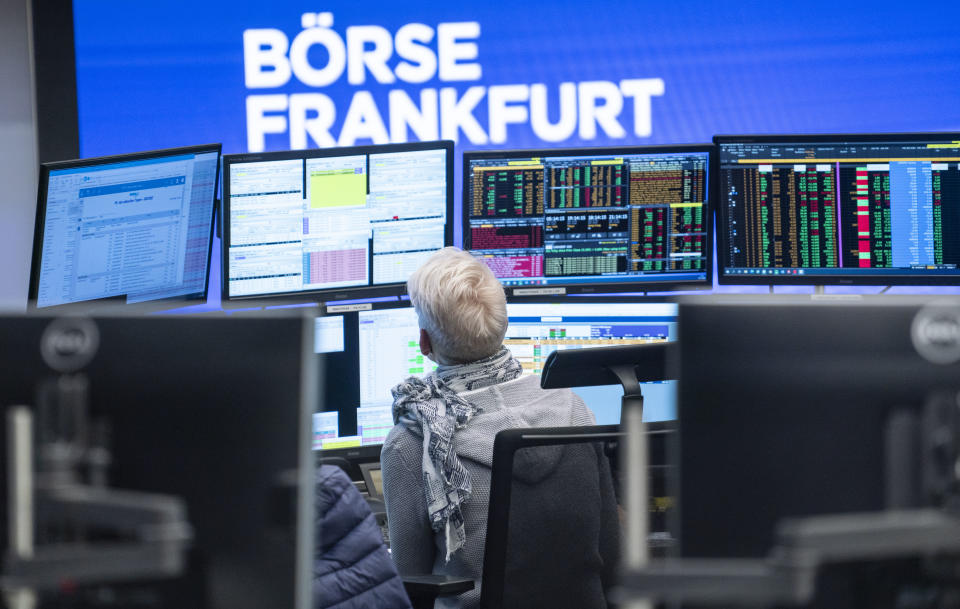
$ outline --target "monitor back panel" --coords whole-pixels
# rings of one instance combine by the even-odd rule
[[[924,309],[923,303],[886,300],[868,304],[718,301],[680,304],[680,368],[679,411],[680,433],[680,535],[684,557],[761,557],[771,551],[776,523],[785,517],[878,510],[884,507],[884,431],[887,418],[894,408],[920,409],[931,391],[960,388],[960,363],[933,364],[918,352],[911,334]]]
[[[186,573],[173,580],[115,587],[118,598],[156,598],[159,605],[207,609],[277,606],[295,607],[295,582],[308,586],[309,575],[298,575],[298,546],[313,545],[313,539],[297,537],[297,509],[288,499],[302,500],[300,491],[284,482],[289,474],[310,462],[305,427],[309,417],[304,397],[309,391],[312,368],[303,364],[309,327],[299,318],[244,319],[163,317],[92,319],[99,332],[99,349],[91,362],[80,371],[88,378],[91,417],[107,422],[112,462],[107,476],[111,488],[171,495],[184,499],[194,535]],[[45,316],[0,317],[0,405],[37,404],[39,385],[55,375],[40,355],[41,338],[53,319]]]

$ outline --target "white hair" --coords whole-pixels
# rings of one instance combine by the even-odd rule
[[[502,344],[508,325],[505,295],[502,286],[487,265],[468,253],[455,247],[447,247],[438,251],[409,277],[407,288],[411,301],[417,312],[420,327],[428,333],[433,349],[437,356],[453,363],[465,363],[482,359],[496,353]]]

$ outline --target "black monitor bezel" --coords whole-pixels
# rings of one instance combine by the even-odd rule
[[[571,295],[594,294],[600,295],[632,292],[644,294],[631,296],[621,296],[619,300],[645,299],[649,293],[708,290],[713,286],[713,197],[716,190],[712,171],[716,147],[709,143],[696,144],[561,148],[549,149],[487,150],[463,151],[462,194],[461,205],[463,250],[470,250],[469,214],[467,207],[469,200],[469,168],[472,160],[505,159],[519,157],[662,154],[690,152],[695,153],[708,152],[708,172],[706,188],[707,199],[704,220],[706,227],[706,250],[705,278],[686,281],[673,280],[669,281],[646,280],[642,282],[626,281],[600,285],[553,283],[546,287],[545,294],[515,294],[517,289],[529,291],[530,287],[504,287],[509,302],[553,301],[565,300]],[[554,288],[564,290],[559,294],[554,292]]]
[[[810,285],[890,286],[895,285],[918,286],[941,286],[960,285],[960,268],[955,276],[925,277],[921,274],[899,275],[873,275],[868,277],[842,274],[809,276],[791,275],[726,275],[726,253],[730,245],[724,229],[729,218],[726,205],[721,204],[719,195],[720,181],[720,150],[722,144],[733,143],[751,144],[756,143],[778,144],[827,143],[841,140],[845,143],[861,143],[906,142],[925,139],[933,141],[951,139],[960,142],[960,132],[915,132],[907,133],[813,134],[809,135],[791,134],[717,135],[712,138],[717,150],[711,162],[716,192],[715,206],[717,229],[716,255],[717,265],[717,281],[719,285]]]
[[[94,309],[98,307],[124,304],[132,310],[146,311],[174,303],[205,301],[208,295],[212,252],[215,229],[215,222],[218,205],[217,192],[220,182],[220,173],[222,154],[222,144],[216,143],[163,149],[64,161],[45,162],[41,164],[38,179],[38,196],[35,218],[34,237],[28,293],[28,309],[51,312]],[[202,292],[135,303],[126,303],[127,295],[65,303],[43,307],[37,307],[44,234],[48,184],[51,171],[95,166],[188,154],[199,154],[217,152],[217,159],[210,219],[205,278]]]
[[[434,141],[391,144],[379,144],[334,148],[231,154],[223,155],[221,251],[221,300],[224,306],[244,301],[255,300],[263,301],[280,300],[287,302],[324,302],[390,296],[400,296],[406,293],[406,282],[371,285],[236,296],[229,296],[230,204],[230,168],[235,163],[322,158],[342,156],[379,154],[428,150],[444,150],[447,156],[446,217],[444,232],[444,246],[453,245],[453,218],[454,142],[450,140],[434,140]]]

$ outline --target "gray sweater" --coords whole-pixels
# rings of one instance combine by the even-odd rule
[[[492,465],[493,441],[499,431],[510,428],[585,425],[595,425],[593,415],[580,398],[568,389],[544,390],[539,387],[539,376],[530,375],[500,384],[458,394],[483,410],[470,420],[466,427],[455,434],[456,450],[471,478],[472,497],[462,505],[467,544],[445,564],[443,552],[430,527],[422,483],[422,438],[402,425],[394,426],[384,443],[381,456],[384,493],[393,558],[401,575],[433,573],[475,578],[475,590],[460,596],[441,598],[436,603],[437,608],[475,607],[479,601]]]

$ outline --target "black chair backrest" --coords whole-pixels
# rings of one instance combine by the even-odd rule
[[[519,450],[547,447],[565,451],[562,460],[566,469],[577,468],[588,476],[595,473],[599,489],[606,491],[615,510],[609,466],[603,448],[605,444],[622,440],[624,436],[618,425],[592,426],[512,429],[499,432],[495,438],[481,596],[481,608],[492,609],[517,605],[518,599],[506,598],[508,565],[511,561],[510,548],[527,552],[542,552],[546,554],[544,562],[549,563],[551,558],[549,549],[541,547],[530,547],[538,536],[541,540],[553,537],[559,540],[570,538],[570,528],[576,526],[576,515],[569,521],[564,521],[562,498],[554,498],[535,506],[514,505],[514,517],[511,521],[511,503],[516,480],[514,469],[515,458]],[[531,520],[530,513],[544,512],[544,518],[531,518],[542,522],[521,521],[521,526],[557,526],[559,519],[561,530],[539,531],[521,540],[514,538],[514,546],[510,544],[510,522],[517,524],[517,516]],[[524,583],[530,592],[530,598],[525,600],[521,606],[536,606],[537,599],[534,581]],[[541,577],[533,578],[540,581],[552,581],[549,573],[543,573]],[[579,489],[571,489],[574,494]]]
[[[343,457],[337,456],[325,456],[321,453],[317,457],[315,462],[317,467],[324,465],[332,465],[340,468],[353,480],[360,480],[362,477],[358,465]]]

